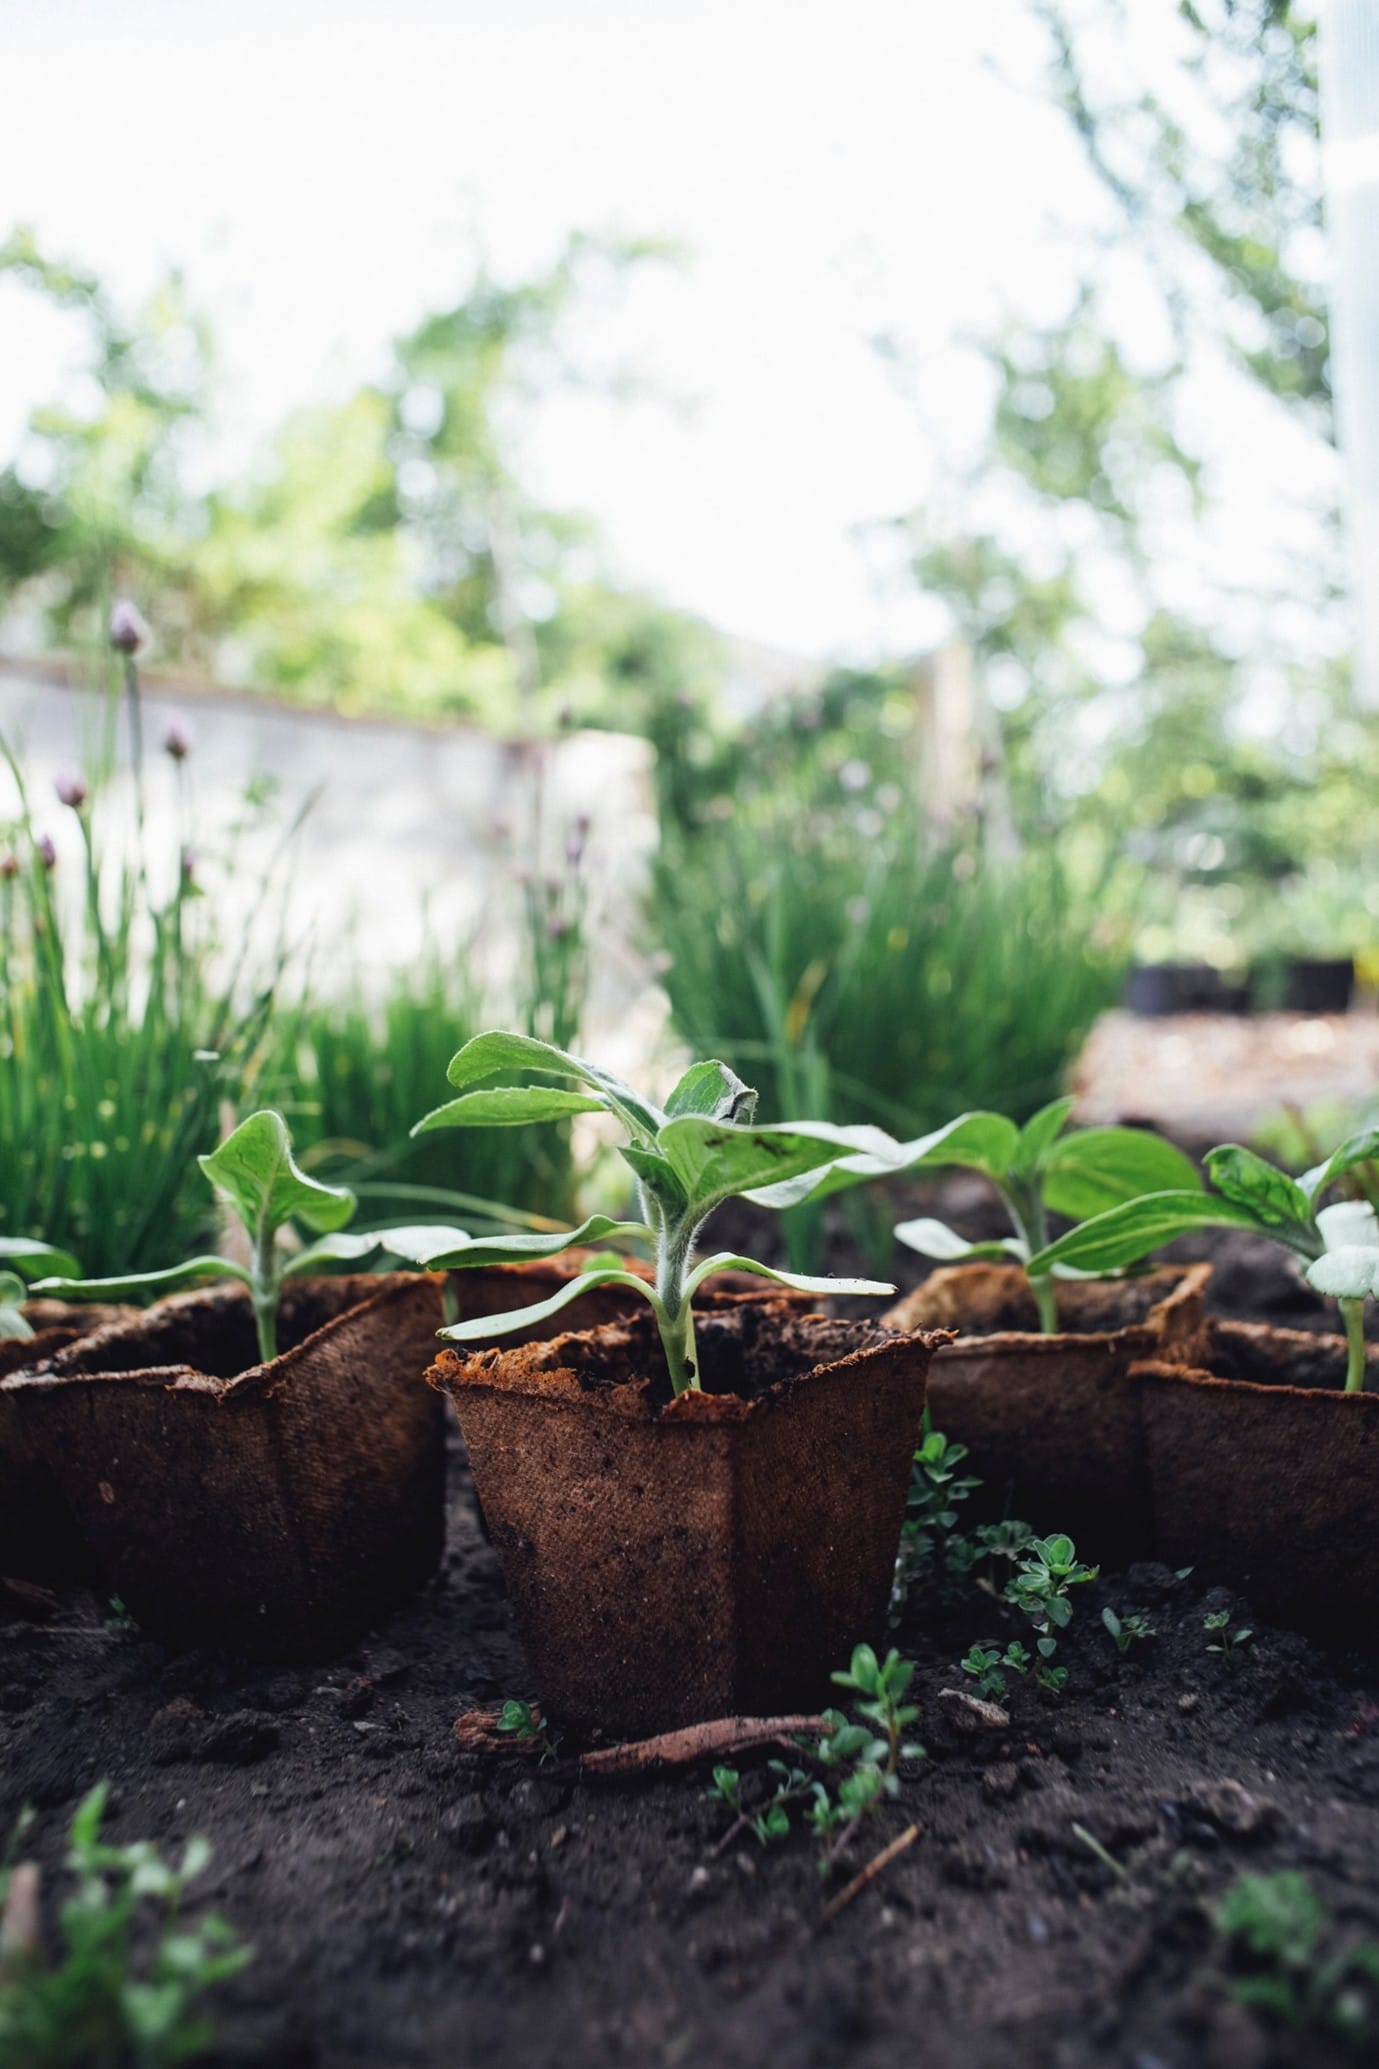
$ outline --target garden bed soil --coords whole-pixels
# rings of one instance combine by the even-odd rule
[[[702,1387],[672,1399],[652,1318],[468,1356],[444,1349],[428,1377],[453,1398],[477,1487],[507,1581],[536,1691],[560,1721],[642,1735],[729,1714],[816,1711],[829,1699],[829,1672],[858,1640],[881,1641],[931,1353],[945,1338],[894,1334],[869,1323],[799,1315],[788,1307],[759,1301],[697,1322]]]
[[[1241,1873],[1302,1869],[1348,1936],[1379,1937],[1379,1660],[1360,1648],[1319,1651],[1196,1574],[1140,1566],[1082,1588],[1061,1654],[1071,1678],[1061,1699],[1016,1687],[1009,1728],[987,1728],[943,1691],[962,1685],[956,1661],[973,1641],[1018,1635],[991,1599],[970,1592],[937,1613],[912,1600],[894,1640],[916,1663],[917,1734],[929,1752],[848,1864],[853,1868],[914,1821],[923,1832],[869,1889],[815,1934],[829,1893],[803,1834],[769,1851],[744,1838],[719,1851],[730,1818],[702,1772],[628,1784],[577,1780],[529,1752],[467,1752],[452,1734],[457,1713],[529,1691],[494,1552],[481,1536],[461,1448],[451,1435],[448,1548],[440,1573],[370,1640],[315,1670],[250,1668],[204,1652],[172,1657],[81,1591],[0,1626],[0,1829],[30,1800],[39,1816],[25,1846],[59,1882],[66,1827],[84,1790],[111,1778],[111,1839],[153,1838],[171,1852],[202,1831],[216,1850],[199,1892],[258,1945],[257,1961],[217,1995],[219,2069],[606,2069],[619,2063],[698,2069],[886,2069],[913,2059],[932,2069],[1330,2069],[1358,2059],[1315,2033],[1272,2033],[1236,2003],[1210,1909]],[[1121,1659],[1098,1621],[1101,1607],[1147,1614],[1158,1636]],[[1209,1652],[1205,1615],[1220,1610],[1255,1636],[1229,1663]]]

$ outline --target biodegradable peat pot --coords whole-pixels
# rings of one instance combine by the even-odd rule
[[[934,1428],[970,1447],[970,1469],[983,1482],[968,1507],[975,1520],[1016,1516],[1040,1531],[1066,1530],[1084,1556],[1110,1561],[1146,1556],[1153,1542],[1149,1486],[1131,1366],[1145,1359],[1189,1360],[1200,1337],[1209,1265],[1162,1269],[1131,1280],[1058,1282],[1057,1299],[1064,1330],[1050,1336],[1038,1332],[1036,1304],[1020,1267],[977,1264],[937,1270],[883,1318],[893,1328],[957,1328],[959,1340],[937,1354],[929,1378],[929,1407]]]
[[[57,1587],[91,1577],[92,1557],[53,1478],[21,1423],[13,1403],[0,1396],[0,1575]],[[31,1338],[0,1340],[0,1379],[37,1367],[70,1344],[108,1322],[132,1315],[136,1310],[114,1306],[86,1306],[45,1300],[26,1302],[22,1311],[36,1333]]]
[[[502,1564],[537,1694],[556,1716],[576,1725],[635,1735],[724,1715],[801,1710],[827,1699],[829,1674],[859,1641],[882,1636],[931,1352],[941,1338],[894,1334],[869,1323],[830,1321],[777,1303],[753,1302],[699,1320],[698,1343],[705,1388],[670,1399],[654,1322],[648,1317],[515,1350],[441,1354],[428,1378],[454,1398],[476,1485]]]
[[[1248,1323],[1214,1321],[1207,1326],[1203,1361],[1190,1367],[1155,1360],[1136,1365],[1132,1376],[1139,1387],[1158,1557],[1238,1588],[1261,1612],[1314,1633],[1373,1642],[1379,1631],[1379,1391],[1345,1395],[1346,1340]],[[1379,1388],[1379,1348],[1370,1347],[1366,1386]]]
[[[437,1401],[421,1381],[441,1319],[439,1280],[397,1274],[289,1281],[279,1320],[283,1355],[258,1364],[249,1295],[239,1286],[177,1296],[60,1349],[44,1366],[0,1380],[0,1415],[9,1414],[56,1484],[107,1583],[145,1628],[171,1645],[223,1645],[266,1661],[324,1657],[351,1643],[432,1572],[443,1540],[444,1425]]]

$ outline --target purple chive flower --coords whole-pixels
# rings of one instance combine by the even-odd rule
[[[181,763],[189,756],[192,746],[192,735],[190,730],[180,719],[174,718],[169,723],[163,739],[163,750],[174,762]]]
[[[88,796],[88,786],[79,774],[73,772],[64,774],[55,779],[55,789],[59,802],[70,809],[79,811],[85,803]]]
[[[581,812],[574,821],[566,847],[567,862],[572,869],[577,868],[583,859],[591,827],[591,819],[589,813]]]
[[[0,857],[0,878],[8,880],[12,879],[19,874],[21,864],[17,856],[11,851]]]
[[[57,851],[51,836],[45,833],[37,841],[37,853],[39,861],[45,870],[52,870],[57,864]]]
[[[188,885],[194,884],[197,861],[196,849],[189,845],[184,845],[180,852],[180,869],[183,882]]]
[[[149,639],[149,628],[139,609],[129,598],[116,599],[112,607],[109,622],[109,635],[111,643],[117,650],[132,658]]]

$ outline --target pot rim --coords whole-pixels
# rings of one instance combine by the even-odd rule
[[[428,1384],[460,1404],[465,1397],[480,1394],[543,1400],[551,1409],[576,1407],[617,1420],[631,1420],[656,1426],[711,1428],[746,1424],[789,1400],[799,1388],[856,1369],[903,1348],[918,1348],[927,1357],[954,1339],[952,1330],[885,1331],[883,1338],[773,1382],[752,1398],[689,1389],[658,1406],[652,1404],[653,1377],[645,1374],[597,1388],[583,1385],[575,1363],[559,1362],[533,1368],[530,1353],[567,1357],[580,1346],[613,1335],[626,1337],[627,1323],[608,1323],[588,1331],[573,1331],[533,1344],[463,1353],[445,1347],[425,1374]],[[823,1315],[801,1315],[786,1303],[751,1302],[788,1316],[796,1329],[815,1321],[836,1329],[838,1323]],[[883,1326],[858,1320],[859,1329]]]
[[[1189,1264],[1163,1266],[1141,1276],[1140,1284],[1170,1278],[1174,1281],[1150,1307],[1142,1320],[1108,1331],[1061,1331],[1050,1333],[1022,1330],[1006,1330],[987,1333],[959,1333],[945,1354],[950,1364],[954,1359],[1013,1354],[1046,1357],[1068,1355],[1070,1347],[1079,1351],[1104,1349],[1134,1355],[1141,1345],[1150,1352],[1163,1342],[1161,1331],[1155,1324],[1205,1293],[1213,1269],[1209,1260]],[[1023,1272],[1022,1265],[951,1267],[954,1272],[967,1269]]]
[[[248,1289],[234,1282],[171,1295],[128,1320],[107,1324],[59,1350],[38,1369],[20,1371],[0,1380],[0,1395],[51,1392],[70,1387],[106,1385],[209,1395],[228,1406],[255,1399],[269,1399],[291,1379],[298,1364],[323,1341],[362,1314],[399,1300],[416,1285],[430,1283],[440,1288],[440,1275],[418,1273],[343,1275],[378,1278],[378,1289],[334,1315],[298,1343],[271,1361],[255,1363],[229,1378],[206,1374],[185,1363],[127,1369],[63,1370],[63,1361],[69,1352],[79,1352],[84,1357],[143,1329],[154,1310],[188,1306],[216,1294],[248,1302]],[[334,1283],[331,1274],[298,1279],[299,1286]]]
[[[1379,1392],[1363,1391],[1349,1395],[1340,1388],[1299,1386],[1286,1382],[1266,1382],[1226,1377],[1197,1365],[1179,1365],[1161,1358],[1134,1361],[1127,1376],[1132,1380],[1183,1381],[1195,1387],[1227,1390],[1233,1397],[1300,1400],[1346,1404],[1344,1412],[1352,1412],[1355,1405],[1365,1414],[1379,1413]],[[1319,1344],[1333,1346],[1338,1362],[1343,1364],[1348,1350],[1344,1336],[1296,1330],[1234,1318],[1212,1318],[1210,1326],[1249,1330],[1254,1335],[1266,1335],[1289,1346],[1314,1348]],[[1379,1371],[1379,1358],[1374,1359],[1375,1367]]]

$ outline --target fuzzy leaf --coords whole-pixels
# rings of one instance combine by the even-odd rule
[[[80,1274],[80,1265],[71,1253],[34,1239],[8,1237],[0,1239],[0,1264],[9,1265],[24,1278],[31,1279],[45,1269],[50,1276],[77,1278]]]
[[[687,1277],[686,1289],[691,1295],[710,1277],[719,1272],[736,1270],[760,1276],[799,1292],[824,1295],[888,1296],[897,1290],[892,1285],[866,1280],[804,1275],[768,1267],[754,1260],[728,1252],[715,1254],[699,1263]]]
[[[945,1262],[964,1261],[999,1261],[1009,1258],[1024,1261],[1025,1248],[1019,1238],[1013,1237],[983,1242],[970,1242],[946,1224],[934,1219],[920,1217],[897,1225],[894,1231],[895,1237],[920,1254]]]
[[[999,1114],[977,1111],[962,1115],[928,1135],[901,1143],[881,1129],[861,1127],[847,1132],[857,1137],[856,1153],[844,1157],[824,1170],[750,1193],[754,1203],[779,1209],[824,1198],[838,1191],[873,1179],[898,1175],[923,1168],[965,1167],[975,1169],[999,1183],[1004,1180],[1019,1139],[1015,1124]]]
[[[1327,1251],[1306,1268],[1305,1275],[1309,1283],[1318,1293],[1340,1300],[1363,1299],[1373,1294],[1379,1281],[1379,1248],[1366,1245],[1346,1245]]]
[[[443,1128],[519,1126],[560,1120],[575,1114],[607,1110],[607,1100],[548,1086],[486,1088],[470,1092],[429,1112],[410,1129],[412,1137]]]
[[[720,1201],[788,1180],[837,1159],[856,1146],[852,1131],[819,1124],[778,1124],[747,1128],[688,1114],[670,1121],[658,1132],[657,1147],[676,1174],[696,1214],[705,1214]]]
[[[1117,1271],[1137,1262],[1178,1237],[1207,1227],[1259,1228],[1258,1220],[1248,1209],[1232,1201],[1200,1192],[1168,1191],[1128,1201],[1072,1229],[1029,1260],[1030,1275],[1043,1275],[1063,1264],[1097,1275]]]
[[[639,1223],[618,1221],[596,1213],[575,1229],[545,1233],[504,1234],[470,1240],[452,1251],[442,1250],[424,1259],[429,1270],[449,1270],[540,1261],[557,1256],[572,1248],[607,1241],[653,1241],[651,1231]]]
[[[1379,1160],[1379,1127],[1368,1127],[1347,1138],[1327,1159],[1304,1174],[1298,1184],[1309,1200],[1314,1200],[1335,1180],[1359,1164]]]
[[[619,1079],[584,1060],[532,1037],[492,1030],[471,1038],[452,1059],[446,1074],[451,1085],[460,1089],[499,1072],[517,1069],[537,1071],[587,1084],[598,1096],[598,1102],[617,1114],[634,1138],[650,1143],[666,1116]]]
[[[1252,1210],[1258,1226],[1267,1231],[1289,1230],[1311,1232],[1312,1212],[1310,1199],[1293,1179],[1252,1151],[1237,1145],[1225,1145],[1209,1151],[1204,1163],[1214,1185],[1227,1198]]]
[[[304,1175],[296,1165],[287,1128],[279,1113],[266,1109],[247,1117],[212,1154],[198,1158],[202,1170],[219,1192],[227,1197],[252,1235],[264,1228],[274,1232],[290,1219],[299,1219],[317,1233],[343,1228],[355,1212],[355,1196],[348,1188],[325,1185]]]
[[[667,1099],[665,1110],[668,1119],[691,1113],[747,1125],[754,1120],[758,1095],[723,1062],[713,1059],[694,1064],[686,1071]]]
[[[620,1285],[640,1294],[654,1304],[653,1290],[646,1282],[627,1272],[609,1268],[576,1275],[552,1296],[521,1309],[469,1318],[442,1329],[438,1334],[447,1341],[459,1343],[483,1341],[520,1330],[550,1317],[588,1292],[607,1285]]]
[[[206,1278],[230,1278],[249,1284],[250,1275],[246,1268],[231,1260],[217,1255],[203,1254],[164,1270],[89,1280],[50,1278],[38,1281],[31,1290],[36,1294],[81,1301],[119,1301],[148,1292],[162,1294]]]
[[[1128,1200],[1162,1191],[1202,1191],[1202,1180],[1192,1160],[1165,1139],[1146,1130],[1112,1126],[1085,1129],[1055,1142],[1044,1164],[1043,1196],[1049,1209],[1072,1220],[1084,1220]]]
[[[1367,1247],[1379,1247],[1379,1217],[1367,1201],[1342,1201],[1317,1211],[1315,1218],[1325,1249],[1333,1250],[1352,1245]]]
[[[622,1146],[619,1152],[660,1208],[667,1221],[674,1222],[684,1215],[688,1207],[688,1200],[683,1185],[670,1164],[658,1151],[632,1146]]]
[[[1036,1112],[1020,1131],[1010,1170],[1015,1177],[1025,1179],[1034,1178],[1041,1170],[1048,1154],[1066,1126],[1076,1102],[1073,1097],[1063,1097],[1048,1104]]]

